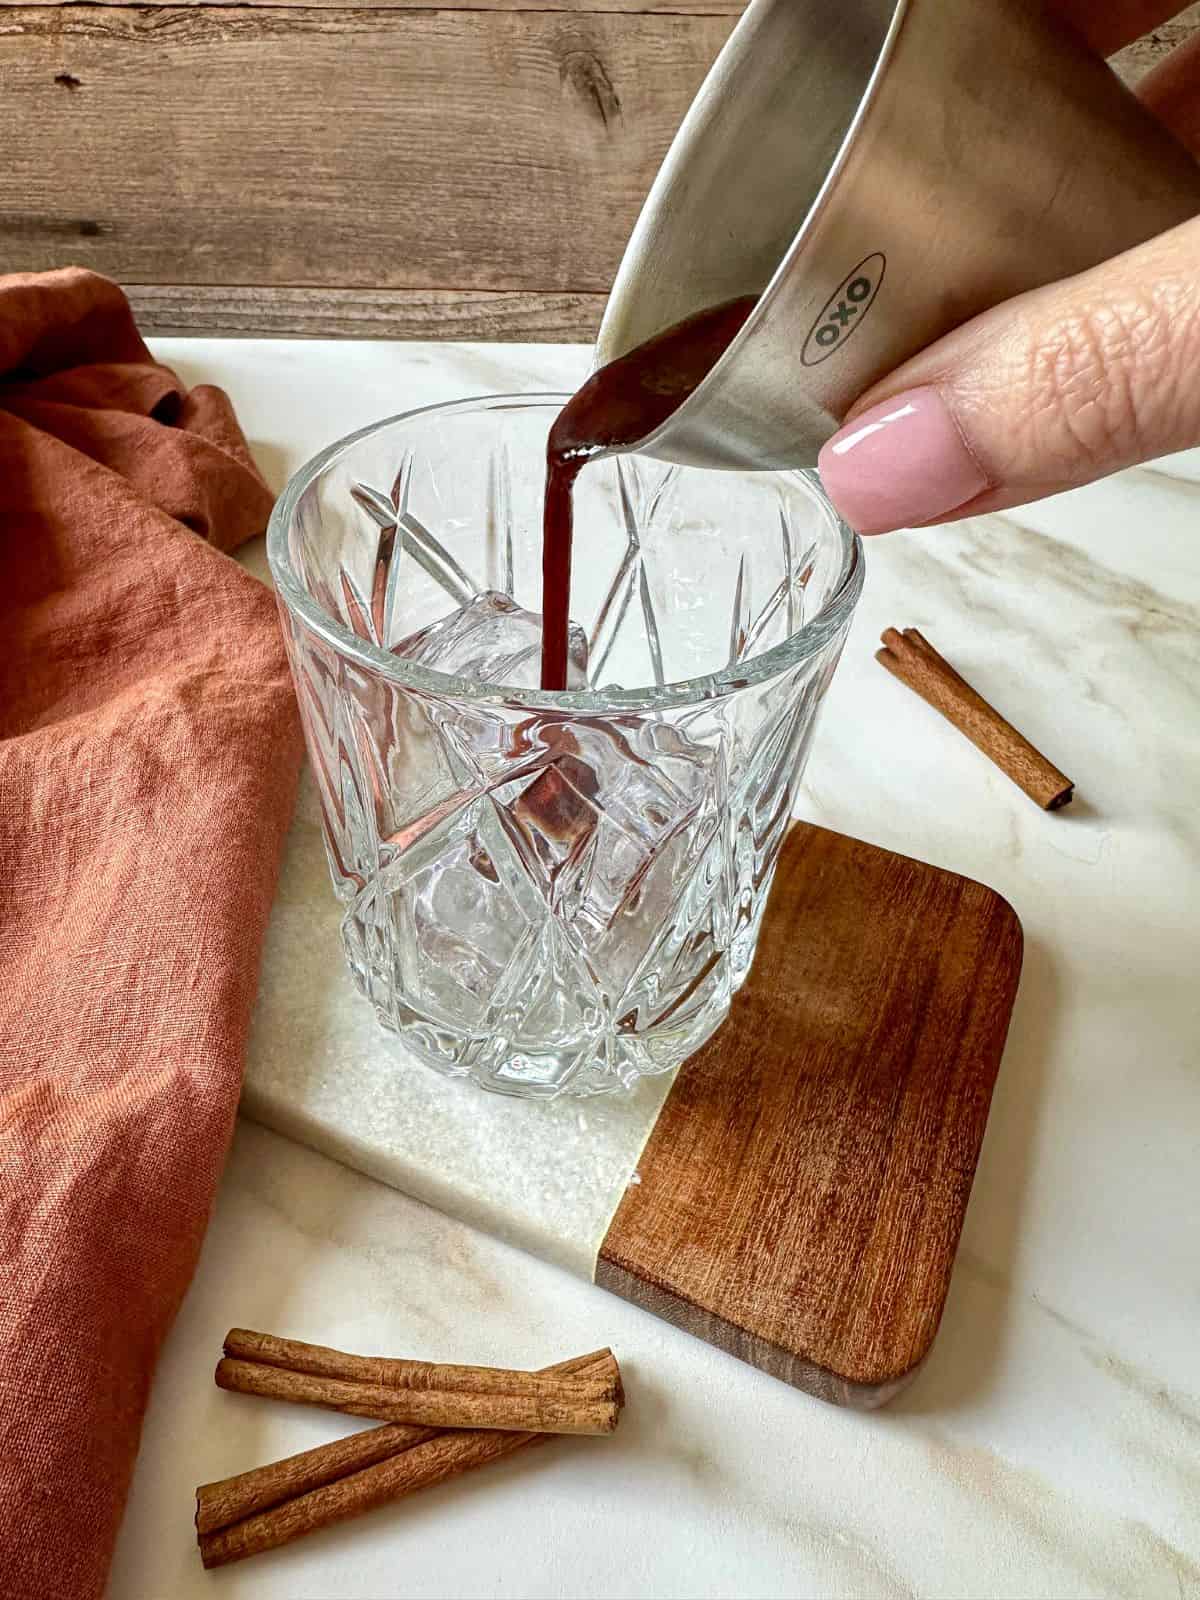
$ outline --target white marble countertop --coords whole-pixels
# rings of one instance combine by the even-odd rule
[[[111,1583],[112,1599],[389,1600],[389,1596],[636,1597],[1126,1597],[1200,1600],[1200,898],[1200,465],[1178,458],[1016,515],[872,543],[861,611],[827,708],[804,790],[806,816],[989,881],[1013,901],[1027,929],[1026,965],[945,1318],[930,1361],[910,1389],[881,1414],[853,1415],[810,1400],[574,1277],[252,1124],[241,1124],[195,1283],[164,1353]],[[218,1393],[210,1371],[231,1322],[358,1349],[530,1366],[609,1342],[627,1368],[630,1405],[615,1439],[565,1441],[234,1568],[203,1574],[190,1527],[193,1485],[317,1443],[351,1426],[345,1419]],[[581,349],[159,340],[157,351],[192,380],[224,383],[273,483],[329,439],[385,413],[474,392],[570,387],[587,363]],[[872,641],[886,623],[918,625],[1078,781],[1076,805],[1046,818],[871,662]]]

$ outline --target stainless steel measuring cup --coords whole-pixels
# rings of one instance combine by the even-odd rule
[[[1078,272],[1200,212],[1200,168],[1106,67],[1029,0],[752,0],[685,119],[647,199],[616,278],[598,338],[597,359],[609,361],[686,316],[736,296],[762,294],[747,324],[699,388],[638,449],[666,460],[713,467],[774,468],[811,464],[853,401],[871,382],[959,323],[1020,291]]]

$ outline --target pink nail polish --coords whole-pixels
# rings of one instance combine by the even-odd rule
[[[821,450],[818,465],[824,488],[843,517],[861,533],[868,534],[934,521],[967,504],[988,487],[988,479],[971,452],[937,389],[921,386],[872,407],[841,429]]]

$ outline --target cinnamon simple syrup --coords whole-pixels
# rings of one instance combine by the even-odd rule
[[[666,421],[711,370],[751,313],[758,299],[750,295],[706,310],[678,323],[597,372],[574,394],[557,418],[549,434],[543,532],[543,633],[541,687],[559,691],[566,687],[572,540],[572,503],[575,478],[589,460],[630,449]]]

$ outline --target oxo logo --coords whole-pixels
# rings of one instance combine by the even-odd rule
[[[863,260],[850,272],[829,298],[810,330],[802,351],[802,361],[805,366],[813,366],[825,360],[841,347],[862,321],[874,300],[883,280],[887,260],[882,253],[874,253]]]

